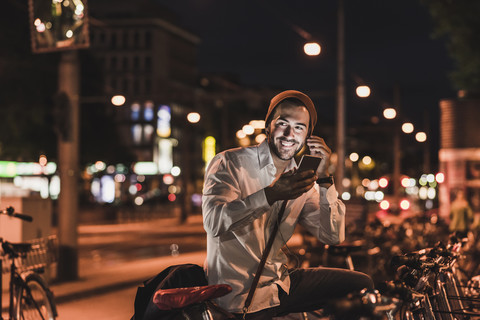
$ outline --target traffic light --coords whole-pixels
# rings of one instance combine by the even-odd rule
[[[89,48],[87,5],[86,0],[29,0],[29,16],[32,50],[35,53],[49,52],[85,48]]]

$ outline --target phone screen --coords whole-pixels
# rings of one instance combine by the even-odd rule
[[[312,170],[316,171],[321,162],[322,158],[310,155],[303,155],[299,165],[298,168],[297,172]]]

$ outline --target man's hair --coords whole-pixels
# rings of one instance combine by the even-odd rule
[[[300,99],[296,98],[286,98],[278,103],[272,110],[269,114],[268,117],[265,122],[265,128],[267,128],[272,120],[276,110],[279,105],[283,103],[288,103],[294,106],[304,106],[304,104]]]
[[[310,98],[305,94],[299,91],[293,90],[288,90],[280,93],[273,97],[271,101],[266,115],[265,122],[265,128],[269,128],[268,127],[273,117],[274,111],[279,104],[285,101],[291,101],[294,105],[305,106],[309,113],[310,118],[308,132],[309,137],[312,133],[314,128],[317,121],[317,115],[314,104]]]

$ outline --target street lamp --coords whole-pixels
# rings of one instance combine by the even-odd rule
[[[120,107],[118,106],[123,106],[125,104],[126,100],[125,96],[121,95],[116,95],[111,98],[111,103],[115,106]]]
[[[312,56],[317,56],[320,54],[321,50],[321,46],[316,42],[309,42],[304,45],[304,51],[307,55]]]
[[[414,125],[412,123],[408,122],[404,123],[403,122],[402,129],[403,132],[408,134],[413,132],[414,130]]]
[[[370,96],[371,91],[369,87],[365,85],[361,85],[363,86],[358,86],[356,89],[356,93],[358,97],[365,98]]]

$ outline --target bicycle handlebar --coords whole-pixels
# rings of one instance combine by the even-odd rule
[[[33,217],[30,216],[25,214],[16,213],[15,214],[14,209],[11,205],[10,207],[8,207],[4,210],[0,211],[0,214],[4,214],[15,218],[18,218],[25,221],[31,222],[33,221]]]

